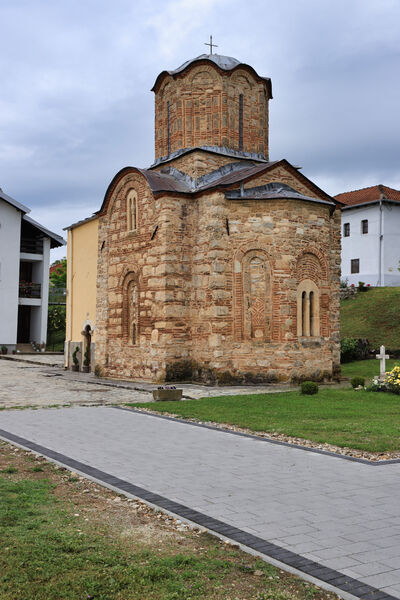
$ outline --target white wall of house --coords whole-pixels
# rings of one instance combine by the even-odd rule
[[[20,251],[21,211],[4,201],[0,197],[0,345],[5,345],[12,349],[16,343],[17,330],[18,308],[19,273]]]
[[[30,334],[31,340],[39,344],[46,343],[47,333],[48,307],[49,281],[50,244],[50,238],[44,238],[43,243],[43,251],[42,260],[33,263],[32,280],[36,283],[41,284],[41,298],[40,305],[31,310],[31,319]]]
[[[342,211],[342,279],[347,279],[349,284],[358,285],[359,280],[372,286],[400,286],[400,271],[397,270],[400,265],[400,206],[383,202],[382,207],[382,222],[380,226],[381,215],[379,203],[348,208]],[[351,259],[359,259],[359,273],[351,273]],[[368,233],[362,233],[362,220],[368,220]],[[346,223],[350,225],[350,235],[345,238],[344,233]],[[380,257],[380,231],[382,235],[382,248]]]
[[[394,204],[388,204],[384,203],[384,236],[383,243],[384,247],[383,256],[383,281],[382,285],[391,286],[400,286],[400,205]]]

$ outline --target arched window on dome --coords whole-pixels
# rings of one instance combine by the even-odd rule
[[[319,292],[317,285],[312,280],[306,279],[299,283],[297,294],[297,333],[298,337],[316,337],[320,335]]]
[[[126,202],[127,224],[127,231],[137,231],[137,194],[135,190],[130,190],[128,194]]]
[[[243,94],[239,94],[239,129],[238,127],[239,134],[239,150],[243,152],[243,102],[244,102],[243,98],[244,98]]]

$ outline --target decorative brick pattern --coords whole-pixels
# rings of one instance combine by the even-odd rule
[[[109,190],[99,221],[96,360],[108,376],[156,381],[193,378],[201,381],[254,382],[329,378],[339,370],[340,214],[329,205],[298,199],[271,199],[227,198],[224,191],[239,190],[240,181],[225,189],[212,188],[202,193],[152,192],[144,175],[132,171],[121,174]],[[267,87],[245,68],[226,73],[211,65],[195,64],[177,77],[165,75],[156,91],[156,156],[167,154],[168,132],[171,152],[189,146],[216,145],[239,149],[239,96],[243,93],[243,145],[245,151],[268,153]],[[326,194],[287,163],[281,162],[262,173],[242,182],[245,189],[277,182],[286,184],[307,197],[326,200]],[[168,164],[195,178],[241,159],[197,149],[172,160]],[[298,335],[298,289],[302,281],[310,281],[316,288],[312,299],[318,304],[313,313],[318,319],[318,326],[312,326],[311,335]],[[130,232],[127,217],[128,196],[137,198],[136,211],[137,229]]]
[[[223,71],[210,64],[195,63],[177,77],[166,75],[155,91],[155,150],[156,158],[165,157],[176,150],[204,145],[224,147],[262,154],[268,158],[268,93],[267,84],[244,67],[233,71]],[[238,119],[241,112],[243,119]],[[243,100],[239,102],[242,94]]]

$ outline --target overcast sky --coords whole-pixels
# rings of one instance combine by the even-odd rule
[[[204,45],[212,33],[219,54],[232,56],[253,66],[260,75],[271,77],[274,98],[270,103],[270,160],[284,158],[303,167],[303,173],[331,195],[380,183],[400,189],[400,0],[225,0],[8,0],[0,0],[0,186],[3,191],[32,209],[31,216],[59,234],[62,228],[97,211],[111,178],[124,166],[148,167],[154,160],[154,97],[150,89],[160,71],[175,68],[188,59],[208,51]],[[65,248],[54,252],[52,259],[65,255]]]

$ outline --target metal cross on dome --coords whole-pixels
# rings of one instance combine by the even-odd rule
[[[210,35],[210,42],[208,43],[204,43],[204,45],[206,45],[210,46],[210,53],[212,56],[213,52],[213,47],[218,47],[218,45],[214,44],[213,45],[212,39],[212,35]]]

